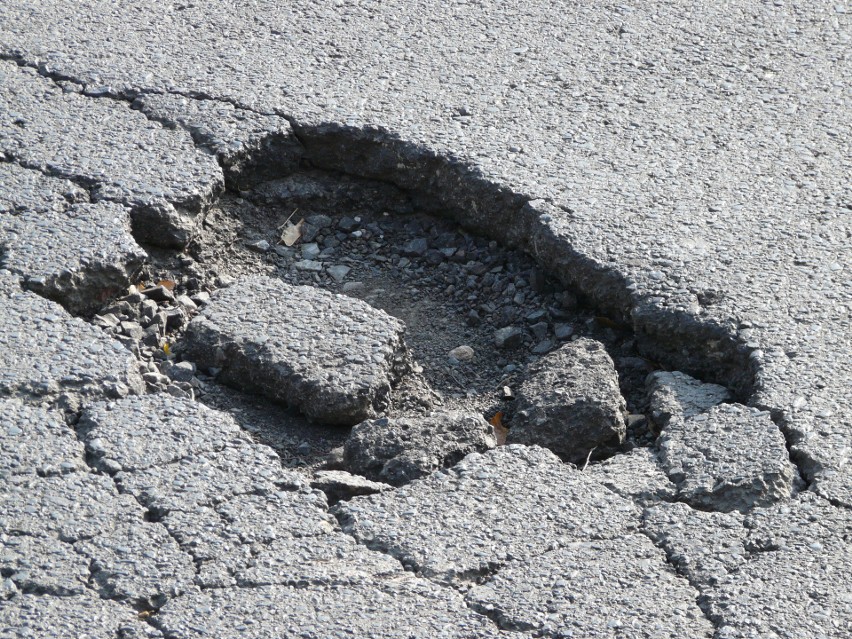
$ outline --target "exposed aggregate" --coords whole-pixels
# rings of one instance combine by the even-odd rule
[[[579,634],[597,636],[847,637],[852,633],[849,570],[852,432],[849,427],[850,281],[849,10],[838,2],[624,3],[489,5],[461,2],[323,4],[274,2],[174,4],[151,12],[132,2],[50,0],[0,5],[0,247],[0,384],[5,418],[0,425],[0,636],[181,637],[373,636],[474,637]],[[655,361],[729,388],[744,406],[711,406],[730,399],[722,390],[693,416],[685,404],[659,411],[664,444],[679,426],[732,413],[711,442],[699,430],[686,448],[710,452],[696,491],[676,472],[679,496],[703,508],[720,506],[713,490],[744,470],[754,490],[710,513],[676,502],[654,453],[637,452],[577,471],[542,449],[504,446],[393,490],[343,501],[335,509],[345,534],[303,476],[282,469],[275,454],[238,434],[226,418],[181,404],[188,420],[169,416],[169,401],[130,396],[168,387],[188,403],[192,393],[148,370],[144,382],[128,349],[32,291],[79,311],[126,284],[143,256],[135,240],[164,245],[185,245],[225,183],[238,188],[263,172],[258,156],[286,171],[299,157],[316,167],[395,182],[469,226],[526,250],[595,305],[631,324],[640,350]],[[344,273],[301,255],[303,272],[345,279]],[[80,409],[87,456],[70,434]],[[127,420],[110,420],[105,401],[127,411]],[[794,483],[787,448],[808,485]],[[558,585],[570,569],[577,594]],[[555,347],[555,325],[540,337]],[[100,428],[102,448],[86,436]],[[682,461],[665,458],[665,471]]]

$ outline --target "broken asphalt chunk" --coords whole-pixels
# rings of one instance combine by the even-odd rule
[[[450,467],[472,452],[483,452],[496,446],[493,428],[481,415],[470,413],[448,412],[443,411],[421,416],[397,418],[384,418],[364,421],[353,428],[344,446],[344,463],[350,471],[361,474],[370,479],[398,486],[442,468]]]
[[[259,392],[295,407],[317,422],[350,425],[374,416],[388,407],[390,389],[410,367],[409,356],[403,340],[404,323],[358,300],[305,286],[295,287],[268,277],[256,276],[243,279],[214,295],[207,306],[190,322],[187,334],[187,355],[201,367],[221,369],[220,379],[233,386]]]
[[[623,441],[626,431],[626,403],[619,390],[618,376],[612,360],[600,342],[584,338],[567,344],[532,365],[528,377],[519,390],[514,415],[507,439],[508,443],[534,444],[547,447],[566,461],[582,466],[593,451],[603,452],[607,447],[616,446]]]
[[[726,512],[735,511],[745,512],[757,506],[766,506],[790,496],[796,472],[790,460],[783,435],[767,413],[737,404],[721,404],[687,419],[671,419],[658,440],[661,462],[670,479],[678,486],[678,496],[697,508]]]

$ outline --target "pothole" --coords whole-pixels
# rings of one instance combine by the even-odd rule
[[[106,306],[96,321],[133,348],[140,358],[150,389],[191,395],[209,405],[229,412],[248,430],[277,451],[286,465],[316,468],[335,462],[334,450],[344,442],[348,429],[314,425],[291,409],[219,384],[209,371],[174,365],[182,359],[182,335],[190,318],[214,290],[249,275],[266,274],[293,285],[308,285],[357,298],[406,322],[405,340],[415,360],[414,374],[406,376],[393,391],[391,415],[414,415],[430,409],[472,412],[511,425],[512,402],[530,364],[569,341],[588,336],[603,343],[615,363],[630,417],[625,449],[648,445],[654,440],[646,421],[645,377],[660,365],[641,356],[629,327],[591,311],[579,295],[561,286],[527,255],[461,228],[436,207],[389,184],[325,171],[307,169],[281,179],[259,184],[251,190],[225,194],[208,213],[198,235],[182,254],[148,247],[151,258],[139,280],[148,289],[145,295],[132,295]]]

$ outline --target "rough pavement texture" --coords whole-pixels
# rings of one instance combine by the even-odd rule
[[[439,581],[458,584],[487,574],[510,560],[524,560],[573,541],[621,537],[635,528],[637,512],[632,502],[619,497],[541,448],[512,445],[498,448],[484,454],[473,453],[452,468],[412,482],[392,492],[357,498],[339,504],[334,508],[344,530],[369,547],[395,556],[409,569]]]
[[[242,5],[216,0],[151,8],[135,0],[11,0],[0,4],[0,55],[39,71],[43,78],[4,62],[0,115],[0,160],[68,177],[101,199],[129,207],[137,236],[164,243],[184,240],[223,181],[214,156],[193,146],[190,135],[130,110],[131,99],[154,92],[222,103],[266,116],[287,116],[312,165],[395,181],[460,219],[527,250],[586,298],[634,328],[639,346],[652,361],[734,389],[738,402],[770,410],[809,486],[790,501],[747,515],[770,512],[785,544],[773,549],[755,536],[753,550],[734,552],[736,514],[690,512],[703,522],[685,541],[710,548],[716,532],[723,538],[717,569],[736,556],[716,595],[697,585],[718,636],[848,637],[851,633],[847,547],[852,488],[850,409],[850,218],[849,11],[843,4],[828,0],[800,3],[738,1],[730,3],[576,2],[554,11],[549,2],[494,5],[454,2],[313,3],[266,0]],[[392,635],[375,624],[396,624],[399,634],[452,635],[456,620],[474,619],[469,637],[494,634],[445,590],[405,598],[385,584],[323,593],[284,586],[228,589],[171,600],[174,633],[197,634],[207,625],[218,635],[280,636],[279,614],[292,610],[292,626],[330,635],[352,609],[368,618],[351,622],[354,634]],[[20,281],[38,273],[0,274],[3,392],[29,403],[53,402],[72,389],[73,406],[121,394],[114,381],[128,375],[121,357],[113,370],[86,348],[106,343],[60,312],[61,334],[31,320],[49,311],[20,292]],[[130,606],[99,599],[93,592],[67,597],[21,593],[4,569],[0,623],[5,637],[71,636],[84,627],[92,637],[160,637]],[[32,539],[43,583],[77,574],[76,562],[61,563],[60,545],[76,541],[76,511],[58,499],[99,499],[111,516],[91,515],[105,529],[118,519],[115,493],[89,481],[77,484],[76,471],[48,478],[25,472],[3,481],[65,484],[49,506],[53,517],[31,517],[13,506],[45,491],[3,487],[2,530],[27,528]],[[544,474],[512,488],[523,502],[551,476]],[[212,596],[228,602],[230,614],[195,604]],[[421,608],[440,623],[427,624],[408,615]],[[189,108],[181,121],[212,127]],[[252,136],[237,126],[235,141],[244,146]],[[387,589],[376,614],[365,605]],[[239,467],[228,461],[220,478]]]
[[[30,69],[0,60],[0,79],[5,89],[0,97],[0,111],[6,114],[0,150],[6,159],[53,176],[67,178],[88,189],[94,202],[106,200],[122,204],[130,208],[136,238],[153,244],[180,247],[189,240],[195,226],[195,217],[204,212],[223,188],[222,172],[213,158],[195,147],[186,131],[170,131],[130,108],[130,104],[108,99],[95,100],[72,90],[66,91]]]
[[[109,202],[89,203],[89,194],[69,181],[48,177],[38,172],[7,163],[0,165],[0,251],[3,267],[22,277],[26,287],[44,296],[58,301],[72,312],[94,310],[127,287],[147,256],[130,234],[130,220],[127,210],[119,204]]]
[[[648,448],[638,448],[624,454],[617,455],[599,463],[588,466],[584,473],[621,496],[642,503],[649,503],[674,500],[677,492],[676,487],[666,475],[655,453]]]
[[[47,411],[41,408],[28,406],[19,400],[2,400],[0,404],[0,447],[5,452],[0,461],[0,479],[6,479],[18,474],[34,474],[41,476],[57,475],[84,470],[86,466],[83,460],[83,447],[78,441],[73,429],[65,424],[64,415],[61,411]]]
[[[535,444],[547,447],[566,461],[582,465],[595,449],[616,446],[623,441],[626,430],[626,403],[619,390],[618,376],[612,360],[601,343],[582,337],[547,355],[529,369],[529,375],[520,388],[511,427],[506,440],[511,443]]]
[[[652,418],[659,429],[665,428],[673,418],[686,419],[710,410],[714,406],[733,399],[729,390],[717,384],[704,383],[679,371],[659,371],[649,375],[646,381],[648,391],[649,407]]]
[[[516,566],[511,564],[483,585],[474,587],[466,596],[474,609],[495,618],[503,629],[531,630],[544,636],[563,637],[587,637],[712,638],[713,628],[696,603],[697,592],[666,563],[665,555],[644,535],[632,534],[619,539],[575,542]]]
[[[737,404],[724,404],[686,419],[671,419],[658,440],[661,462],[670,479],[677,485],[679,497],[699,509],[728,512],[734,510],[745,512],[757,506],[766,506],[790,496],[796,471],[789,459],[783,436],[767,413]]]
[[[229,445],[249,444],[250,438],[228,414],[206,408],[203,404],[160,393],[143,396],[126,398],[115,402],[101,402],[91,405],[83,413],[77,427],[80,439],[84,442],[92,464],[99,469],[112,474],[121,471],[134,471],[179,461],[191,455],[220,451]]]
[[[260,114],[215,100],[192,99],[177,95],[163,94],[146,94],[136,98],[133,105],[151,119],[161,122],[169,128],[182,128],[189,132],[196,144],[213,152],[224,169],[226,183],[229,188],[244,189],[260,181],[276,178],[291,172],[297,167],[302,154],[302,148],[286,119],[276,116]]]
[[[139,619],[135,610],[112,601],[101,599],[90,593],[66,598],[56,598],[48,596],[22,595],[0,605],[0,626],[3,638],[36,639],[46,637],[65,637],[84,636],[88,639],[162,639],[162,634]],[[81,629],[85,629],[85,635],[80,635]]]
[[[677,369],[716,378],[750,394],[751,402],[780,412],[795,455],[819,492],[852,506],[852,478],[847,462],[852,434],[835,416],[845,412],[843,365],[850,348],[849,305],[849,121],[844,100],[848,74],[849,16],[842,4],[821,0],[803,7],[743,0],[729,7],[696,4],[673,11],[663,2],[610,6],[577,2],[554,18],[550,3],[528,3],[522,11],[426,1],[413,8],[395,1],[367,7],[283,6],[271,0],[238,8],[219,1],[155,12],[94,0],[83,3],[58,0],[36,4],[22,1],[4,3],[0,52],[57,78],[70,78],[93,94],[136,96],[141,90],[206,96],[291,118],[311,160],[328,167],[388,179],[432,193],[469,222],[485,225],[495,235],[527,247],[594,300],[631,318],[643,345]]]
[[[188,356],[202,367],[220,369],[219,377],[230,384],[260,392],[297,408],[310,418],[319,422],[352,425],[387,409],[391,387],[409,367],[408,356],[403,340],[404,324],[361,301],[306,286],[294,287],[275,279],[256,276],[243,279],[216,293],[202,311],[190,322],[186,345]]]
[[[760,636],[795,637],[845,637],[852,629],[848,575],[844,574],[849,563],[852,518],[848,509],[836,507],[812,493],[803,493],[796,501],[758,510],[745,517],[736,513],[705,513],[693,510],[682,504],[661,505],[645,512],[645,532],[666,551],[677,568],[702,593],[699,602],[716,627],[718,637],[733,638]]]
[[[105,336],[101,330],[69,315],[62,307],[31,292],[16,291],[8,285],[0,290],[0,303],[4,307],[0,317],[0,395],[47,401],[65,408],[76,409],[82,400],[105,396],[116,398],[130,394],[143,392],[144,386],[134,358],[120,343]]]
[[[178,599],[164,608],[154,622],[167,636],[182,639],[201,637],[268,639],[284,636],[295,636],[315,638],[334,636],[377,637],[393,639],[472,638],[504,637],[487,618],[468,609],[459,594],[406,574],[398,579],[372,584],[368,582],[358,587],[340,586],[332,588],[294,589],[290,587],[270,586],[251,589],[226,589]]]
[[[370,479],[398,486],[440,469],[452,466],[474,451],[481,453],[497,446],[493,428],[481,415],[452,412],[435,412],[428,415],[408,418],[383,418],[362,422],[353,428],[344,446],[344,463],[351,472],[363,475]]]

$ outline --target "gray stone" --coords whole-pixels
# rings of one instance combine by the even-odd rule
[[[534,632],[538,636],[567,637],[576,636],[585,637],[712,638],[715,630],[696,603],[697,592],[667,564],[665,554],[654,546],[646,536],[633,534],[617,539],[573,542],[523,563],[510,564],[484,584],[473,588],[465,597],[473,608],[495,619],[502,629]]]
[[[0,626],[3,630],[3,639],[37,639],[49,637],[83,637],[90,639],[162,639],[162,634],[144,622],[133,608],[116,602],[101,599],[92,593],[88,592],[77,596],[67,597],[39,596],[26,594],[14,597],[0,605]]]
[[[212,156],[195,147],[187,132],[165,129],[120,101],[105,99],[96,100],[76,93],[65,93],[49,79],[41,77],[34,71],[4,60],[0,66],[0,80],[7,89],[0,98],[0,110],[7,112],[29,112],[25,126],[6,127],[0,150],[20,164],[89,185],[95,201],[108,200],[128,207],[139,239],[158,245],[181,246],[188,241],[195,227],[196,217],[205,211],[224,186],[222,172]]]
[[[130,219],[127,210],[120,205],[109,202],[90,203],[88,193],[66,180],[47,177],[39,172],[6,163],[0,165],[0,242],[3,246],[2,265],[21,277],[26,287],[44,296],[58,301],[72,312],[91,312],[100,307],[106,299],[116,295],[128,287],[147,256],[130,234]]]
[[[361,223],[357,220],[349,216],[342,216],[338,221],[337,227],[342,231],[347,232],[351,232],[358,228]]]
[[[659,429],[664,429],[672,418],[686,419],[707,411],[719,404],[729,401],[733,398],[729,390],[720,385],[703,383],[679,371],[668,372],[658,371],[649,375],[646,381],[648,389],[649,405],[652,418]]]
[[[174,294],[170,289],[163,285],[157,285],[147,287],[139,292],[145,297],[156,302],[170,302],[174,301]]]
[[[139,397],[132,397],[114,402],[102,402],[91,405],[83,413],[78,426],[78,432],[95,467],[110,473],[141,470],[176,462],[188,456],[221,451],[228,446],[251,445],[251,438],[244,433],[230,415],[209,408],[200,403],[174,398],[166,394],[158,393]]]
[[[117,397],[144,391],[144,385],[138,372],[136,359],[119,343],[108,337],[99,329],[71,316],[59,306],[32,293],[17,291],[0,292],[3,311],[0,315],[0,394],[24,398],[38,398],[75,410],[81,401],[107,397]]]
[[[473,360],[475,356],[475,353],[473,348],[467,345],[461,345],[449,351],[449,356],[461,362],[467,362]]]
[[[790,496],[796,471],[789,459],[783,435],[767,413],[735,404],[721,404],[687,419],[672,419],[659,438],[658,443],[661,462],[670,479],[678,485],[678,496],[698,508],[727,512],[735,510],[744,512],[756,506],[765,506]]]
[[[293,265],[296,269],[300,271],[315,272],[321,272],[323,268],[323,263],[318,261],[304,259],[294,263]]]
[[[303,260],[313,260],[317,258],[320,254],[320,249],[317,243],[303,243],[300,248]]]
[[[269,242],[265,240],[259,240],[257,241],[249,242],[246,244],[248,248],[257,252],[262,253],[268,252],[272,248]]]
[[[485,639],[504,636],[489,619],[468,609],[457,593],[409,575],[403,575],[395,579],[368,581],[354,585],[299,588],[284,586],[220,589],[176,599],[163,608],[156,617],[156,624],[167,636],[179,639],[214,636],[224,639],[271,639],[282,636],[329,637],[333,636],[378,637],[389,639],[458,639],[474,637]]]
[[[402,338],[404,324],[361,301],[309,287],[294,287],[266,277],[251,277],[230,288],[219,291],[211,301],[190,323],[187,335],[187,356],[203,368],[221,368],[220,378],[232,385],[262,392],[268,396],[294,406],[316,421],[337,424],[351,424],[373,416],[387,407],[391,387],[409,367],[408,355]]]
[[[523,342],[523,331],[517,327],[505,327],[495,331],[494,336],[495,347],[503,349],[510,349],[519,347]]]
[[[554,326],[554,334],[556,338],[563,341],[569,339],[573,335],[574,331],[573,326],[569,324],[563,323],[559,323]]]
[[[619,390],[618,376],[613,363],[602,344],[590,339],[583,338],[565,345],[530,367],[528,377],[519,389],[515,412],[507,439],[508,442],[543,445],[549,448],[566,461],[582,465],[593,451],[617,445],[622,442],[626,431],[626,403]]]
[[[343,265],[332,265],[326,269],[327,273],[331,276],[334,281],[338,283],[342,283],[348,274],[351,270],[350,267]]]
[[[555,455],[541,448],[512,445],[497,448],[485,454],[472,454],[452,468],[412,482],[394,491],[341,502],[333,508],[344,530],[369,547],[396,557],[409,569],[439,581],[460,584],[490,572],[509,561],[522,561],[573,541],[618,538],[635,529],[638,512],[632,503],[616,495],[579,471],[561,462]]]
[[[184,294],[177,296],[176,302],[189,311],[193,311],[197,310],[198,306],[188,295]]]
[[[184,361],[175,363],[169,360],[165,360],[160,367],[168,377],[177,382],[191,382],[196,372],[196,367],[194,363],[188,361]]]
[[[394,489],[391,485],[381,482],[371,481],[359,475],[355,475],[341,470],[324,470],[315,472],[310,482],[310,486],[325,493],[329,500],[335,503],[343,499],[349,499],[354,496],[374,494]]]
[[[555,345],[552,340],[547,339],[539,342],[531,349],[531,352],[536,355],[543,355],[547,353],[553,349]]]
[[[410,257],[423,257],[429,249],[427,239],[421,238],[415,238],[407,242],[401,247],[400,252],[403,256]]]
[[[82,444],[78,440],[72,428],[66,425],[61,411],[50,411],[25,405],[19,400],[0,400],[0,480],[10,475],[27,474],[43,476],[56,475],[87,470]]]
[[[484,451],[497,446],[493,428],[481,415],[455,412],[434,412],[423,416],[399,418],[384,418],[362,422],[353,428],[344,446],[344,464],[350,471],[361,474],[373,480],[399,486],[440,469],[452,466],[471,453]]]

